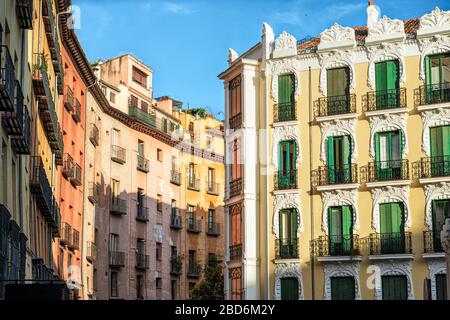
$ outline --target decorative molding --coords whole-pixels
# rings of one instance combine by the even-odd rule
[[[268,75],[272,75],[271,90],[271,96],[274,101],[278,103],[278,79],[279,75],[286,74],[293,74],[295,83],[294,82],[295,98],[300,94],[300,90],[298,70],[298,61],[294,59],[282,59],[284,60],[274,61],[268,65]]]
[[[433,230],[432,215],[432,201],[435,200],[450,199],[450,182],[441,182],[436,184],[431,184],[425,185],[426,204],[425,209],[425,225],[429,230]]]
[[[393,44],[384,45],[383,43],[378,46],[374,47],[368,49],[369,62],[368,73],[368,85],[373,89],[371,90],[376,90],[375,83],[375,63],[391,60],[398,60],[399,64],[399,80],[400,84],[405,83],[406,79],[405,65],[403,55],[404,55],[404,51],[402,46]]]
[[[272,231],[278,240],[279,238],[279,211],[283,209],[289,209],[293,208],[297,210],[297,229],[296,233],[298,237],[303,231],[303,224],[301,214],[301,201],[299,193],[286,193],[284,194],[279,194],[275,195],[274,204],[274,210]]]
[[[431,286],[432,300],[437,300],[436,283],[436,275],[444,274],[448,274],[446,270],[447,268],[445,260],[443,260],[429,259],[428,261],[429,277],[431,281]]]
[[[355,300],[361,300],[360,279],[360,261],[352,261],[350,262],[346,262],[328,263],[324,264],[324,278],[325,276],[324,285],[324,300],[331,300],[331,277],[353,277],[355,280]]]
[[[298,279],[298,294],[299,300],[304,300],[303,286],[302,281],[302,273],[300,263],[279,263],[281,264],[276,264],[275,275],[274,298],[276,300],[281,300],[281,278],[289,278],[293,277]]]
[[[388,114],[377,116],[370,117],[371,134],[370,139],[370,154],[372,158],[375,158],[375,134],[379,132],[384,132],[389,131],[400,130],[402,133],[402,152],[403,158],[406,158],[408,151],[408,146],[406,128],[407,119],[405,112],[400,114]]]
[[[319,62],[321,70],[320,73],[320,89],[323,94],[327,97],[327,69],[335,68],[340,67],[349,67],[350,79],[350,89],[354,89],[356,85],[355,77],[354,62],[354,55],[353,51],[347,50],[335,50],[330,52],[319,54]]]
[[[397,39],[405,39],[404,25],[403,21],[396,19],[391,19],[385,16],[380,19],[373,25],[368,27],[368,35],[365,41],[366,45],[374,42],[378,42]]]
[[[350,27],[344,27],[336,23],[329,28],[324,30],[320,35],[320,42],[318,46],[318,50],[322,50],[335,48],[346,47],[352,47],[356,46],[355,30]]]
[[[430,128],[437,126],[450,125],[450,108],[438,108],[436,109],[422,112],[423,129],[422,132],[422,150],[426,155],[431,156],[430,143]]]
[[[404,204],[405,224],[407,228],[411,227],[411,221],[409,205],[408,197],[409,195],[409,187],[407,186],[397,187],[388,186],[380,188],[372,188],[372,226],[374,230],[379,233],[380,231],[380,218],[379,205],[383,203],[397,202],[401,202]]]
[[[273,59],[274,58],[278,58],[290,56],[296,56],[297,54],[297,41],[295,37],[285,31],[284,31],[275,39],[274,46],[274,50],[272,54]]]
[[[398,262],[392,261],[380,262],[375,265],[380,269],[376,273],[377,277],[375,287],[375,300],[382,300],[382,281],[381,277],[386,276],[403,275],[407,277],[407,294],[408,300],[414,300],[414,295],[412,277],[412,261],[396,261]]]
[[[442,35],[435,35],[434,37],[419,40],[419,46],[421,54],[420,67],[420,78],[425,81],[425,57],[429,55],[450,52],[450,37]]]
[[[297,161],[296,162],[297,166],[301,164],[302,159],[301,153],[300,134],[299,129],[297,125],[288,125],[284,126],[278,126],[274,128],[272,136],[272,163],[276,171],[278,168],[278,148],[279,142],[284,141],[291,140],[295,140],[297,145],[296,153],[296,157]]]
[[[328,235],[328,208],[335,206],[340,206],[347,205],[352,206],[353,210],[353,230],[356,232],[359,228],[358,208],[357,203],[357,198],[358,192],[354,189],[352,190],[340,190],[325,192],[322,193],[323,208],[322,215],[322,230]]]
[[[327,161],[327,142],[328,137],[336,136],[349,135],[351,138],[351,154],[352,160],[356,160],[358,155],[356,141],[356,119],[338,119],[340,120],[325,121],[320,123],[321,130],[322,134],[321,147],[321,159],[325,164]]]
[[[433,11],[421,17],[420,21],[420,25],[416,35],[421,36],[433,34],[446,32],[450,31],[450,11],[444,11],[437,7]]]
[[[238,59],[239,54],[238,56],[238,54],[234,49],[230,48],[228,50],[228,65],[230,65],[237,59]]]

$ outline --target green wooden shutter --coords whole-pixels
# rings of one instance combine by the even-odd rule
[[[284,75],[280,75],[279,77],[278,75],[278,100],[280,104],[285,102],[286,100],[286,88],[287,84],[286,82],[286,78]]]
[[[380,160],[380,135],[381,134],[377,133],[375,135],[375,157],[377,162],[381,161]]]
[[[435,276],[436,286],[436,299],[439,300],[447,300],[447,285],[446,274],[439,274]]]
[[[426,85],[428,86],[432,84],[431,73],[431,60],[429,56],[426,56],[425,59],[425,67]]]
[[[355,281],[353,277],[330,277],[331,287],[331,300],[355,300]]]
[[[335,156],[334,143],[335,139],[332,137],[328,137],[327,141],[328,151],[328,156],[327,154],[328,160],[328,175],[329,183],[331,184],[335,183]]]
[[[450,126],[443,126],[442,129],[442,154],[444,157],[450,155]]]
[[[295,82],[294,75],[292,74],[287,74],[285,75],[280,75],[278,78],[278,99],[280,104],[285,103],[293,102],[295,97],[294,96],[294,86]]]
[[[398,61],[394,60],[395,61],[387,61],[386,64],[386,89],[389,90],[397,89],[399,84],[398,81],[399,81],[398,76]]]
[[[291,226],[292,224],[291,233],[291,240],[293,240],[297,238],[297,234],[298,222],[297,218],[298,214],[296,209],[291,209]]]
[[[388,221],[389,211],[389,204],[381,204],[379,205],[380,219],[380,233],[382,234],[389,233],[390,231],[390,225]]]
[[[382,276],[382,296],[383,300],[407,300],[407,281],[406,276]]]
[[[402,207],[403,207],[401,203],[391,203],[391,219],[392,233],[402,233],[403,231],[403,212]]]
[[[343,253],[345,254],[349,254],[351,253],[352,245],[352,231],[353,225],[352,210],[351,206],[342,206],[342,221],[343,249]]]
[[[343,162],[344,178],[344,182],[347,183],[351,182],[351,157],[350,148],[351,150],[350,137],[348,136],[344,136],[343,139]]]
[[[298,300],[298,280],[295,278],[282,278],[281,281],[281,300]]]
[[[386,90],[386,76],[385,78],[386,67],[384,62],[380,62],[375,64],[375,87],[376,91],[381,91]]]

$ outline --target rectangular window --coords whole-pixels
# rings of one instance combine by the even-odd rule
[[[161,149],[157,149],[157,160],[160,162],[164,161],[163,160],[163,151]]]
[[[213,209],[208,209],[208,231],[214,231],[215,214],[215,210]]]
[[[215,177],[215,169],[211,168],[208,168],[208,190],[210,191],[214,191]]]
[[[172,280],[171,283],[171,298],[172,300],[176,300],[177,298],[177,282],[176,280]]]
[[[438,274],[435,276],[436,286],[436,299],[439,300],[447,300],[447,285],[446,274]]]
[[[112,92],[110,92],[110,102],[114,104],[115,104],[116,100],[116,94]]]
[[[148,103],[144,101],[141,101],[141,110],[146,113],[148,113],[149,107]]]
[[[189,166],[189,184],[190,186],[194,186],[195,180],[195,165],[194,163],[190,163]]]
[[[137,299],[142,299],[144,298],[143,293],[143,276],[141,275],[137,275],[136,278],[136,285]]]
[[[142,86],[146,88],[147,86],[147,74],[144,73],[144,72],[133,66],[132,71],[132,80],[136,82]]]
[[[110,293],[111,297],[118,297],[118,273],[116,272],[111,272],[110,275],[111,275],[110,278],[111,283],[110,284]]]
[[[145,254],[145,240],[143,239],[138,238],[136,241],[136,252],[138,255],[142,255]]]
[[[294,103],[295,99],[295,76],[292,74],[286,74],[278,76],[278,100],[280,105],[285,104],[290,104]]]
[[[230,109],[230,118],[231,118],[241,113],[241,77],[240,75],[230,81],[229,87]]]
[[[158,194],[157,197],[157,210],[158,212],[162,212],[162,210],[163,200],[162,195]]]
[[[380,215],[380,235],[381,253],[404,253],[405,249],[404,217],[403,210],[403,203],[384,203],[379,205]]]
[[[120,186],[120,182],[117,180],[113,179],[112,182],[112,203],[113,205],[117,205],[119,204]]]
[[[450,126],[439,126],[430,128],[430,142],[431,164],[431,176],[435,177],[444,176],[450,176]]]
[[[168,129],[167,124],[167,120],[166,118],[162,118],[162,131],[166,133],[167,133]]]
[[[188,205],[188,218],[189,228],[193,229],[195,226],[195,207],[190,205]]]
[[[158,277],[155,279],[156,290],[157,289],[161,289],[162,287],[162,279]]]
[[[279,143],[279,157],[278,180],[278,187],[282,189],[290,188],[296,186],[296,152],[297,146],[296,142],[291,140],[292,141],[283,141]]]
[[[238,267],[230,269],[230,294],[231,300],[242,300],[244,299],[242,289],[242,269],[241,267]]]
[[[296,209],[284,209],[279,212],[280,233],[279,246],[279,251],[277,254],[282,258],[294,258],[298,256],[298,251],[297,228],[298,224],[297,211]]]
[[[157,261],[161,261],[162,259],[162,245],[161,243],[157,243],[156,246],[156,259]]]
[[[230,217],[229,215],[230,223],[230,244],[231,246],[240,245],[242,242],[242,237],[241,233],[242,227],[242,205],[239,203],[234,205],[230,206]]]
[[[440,103],[450,101],[450,54],[448,53],[430,56],[426,56],[425,59],[426,87],[426,101],[428,104],[435,103]]]
[[[397,60],[393,60],[391,61],[386,61],[380,62],[375,64],[375,73],[376,101],[376,105],[377,109],[382,109],[398,107],[399,99],[398,93],[399,83],[399,69]]]
[[[134,108],[138,108],[139,104],[139,100],[136,96],[132,95],[131,95],[129,99],[129,106]]]
[[[112,129],[111,134],[111,142],[112,146],[119,146],[120,140],[120,131],[117,129]]]
[[[397,276],[381,276],[382,282],[382,300],[407,300],[407,280],[406,276],[401,275]]]
[[[138,156],[142,158],[143,156],[144,158],[144,142],[142,140],[138,140]]]
[[[119,235],[117,234],[111,233],[110,236],[110,252],[114,252],[118,251],[119,237]]]
[[[402,178],[402,135],[400,131],[393,131],[389,132],[381,132],[375,134],[375,149],[376,159],[375,166],[376,176],[378,180],[397,180]]]
[[[446,218],[450,218],[450,199],[443,200],[432,200],[432,216],[433,238],[433,248],[435,252],[442,252],[443,250],[442,246],[440,233],[442,230]]]
[[[348,68],[349,67],[330,69],[327,70],[327,115],[341,114],[349,112],[349,103],[350,73]]]
[[[354,277],[330,277],[331,285],[331,300],[355,300],[355,282]]]
[[[282,278],[281,281],[281,300],[298,300],[298,282],[297,278]]]
[[[335,137],[328,137],[327,141],[328,147],[328,179],[330,184],[343,183],[347,183],[351,182],[351,163],[350,136],[337,136]]]
[[[352,247],[352,233],[353,227],[352,210],[352,206],[341,206],[339,207],[333,207],[329,208],[329,216],[328,218],[330,235],[329,244],[329,250],[331,255],[350,255]]]

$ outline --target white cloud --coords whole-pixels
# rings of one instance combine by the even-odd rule
[[[182,15],[189,15],[195,13],[196,11],[186,6],[186,5],[169,2],[164,2],[163,5],[163,10],[167,12]]]

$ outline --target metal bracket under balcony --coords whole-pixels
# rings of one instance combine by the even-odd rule
[[[311,175],[312,183],[313,187],[318,191],[325,191],[337,189],[354,189],[359,187],[358,175],[358,171],[357,164],[352,164],[344,165],[336,167],[337,166],[321,166],[316,170],[312,171]]]
[[[10,55],[9,48],[6,46],[0,46],[0,111],[13,111],[14,109],[15,90],[16,86],[15,75],[15,70],[14,66],[13,61]]]
[[[194,219],[188,219],[190,218],[186,219],[187,229],[188,232],[195,233],[200,233],[202,230],[202,225],[203,221]]]
[[[180,186],[181,184],[181,173],[177,170],[171,170],[171,178],[170,182],[173,184]]]
[[[381,115],[389,113],[406,112],[407,105],[406,92],[406,88],[398,88],[394,89],[379,91],[373,91],[368,93],[362,97],[362,105],[366,115],[368,116]]]
[[[171,267],[170,272],[171,275],[177,276],[181,275],[182,271],[182,263],[181,256],[175,255],[176,256],[172,256],[170,260]]]
[[[179,230],[182,229],[182,219],[180,215],[176,214],[172,214],[170,224],[170,228],[175,230]]]
[[[16,14],[20,28],[25,29],[32,29],[33,25],[33,0],[16,0]]]
[[[439,83],[427,85],[423,85],[419,87],[419,88],[415,90],[415,105],[419,106],[419,110],[425,110],[434,105],[437,107],[443,104],[448,104],[450,101],[450,82],[445,82],[443,83]]]
[[[110,211],[111,214],[120,215],[126,215],[127,213],[127,201],[123,199],[117,198],[113,198],[112,201]]]
[[[126,149],[116,145],[112,145],[111,148],[111,160],[120,164],[124,164],[126,161]]]
[[[196,278],[200,277],[202,272],[202,267],[199,263],[195,262],[190,262],[188,266],[187,275],[187,277]]]
[[[216,237],[220,236],[221,232],[221,224],[217,223],[210,223],[209,221],[206,232],[208,236],[212,236]]]
[[[413,177],[418,178],[421,184],[435,183],[447,181],[450,181],[450,156],[438,156],[436,157],[424,157],[419,161],[415,162],[413,165]]]
[[[125,265],[125,254],[124,252],[114,251],[110,251],[109,254],[109,266],[112,268],[117,268],[124,267]]]
[[[137,170],[144,172],[144,173],[148,173],[149,171],[149,160],[139,155],[137,155]]]
[[[409,164],[409,159],[405,159],[401,160],[377,161],[369,163],[368,165],[360,168],[361,180],[364,184],[365,182],[368,188],[377,187],[399,185],[408,185],[412,182],[410,181]]]

